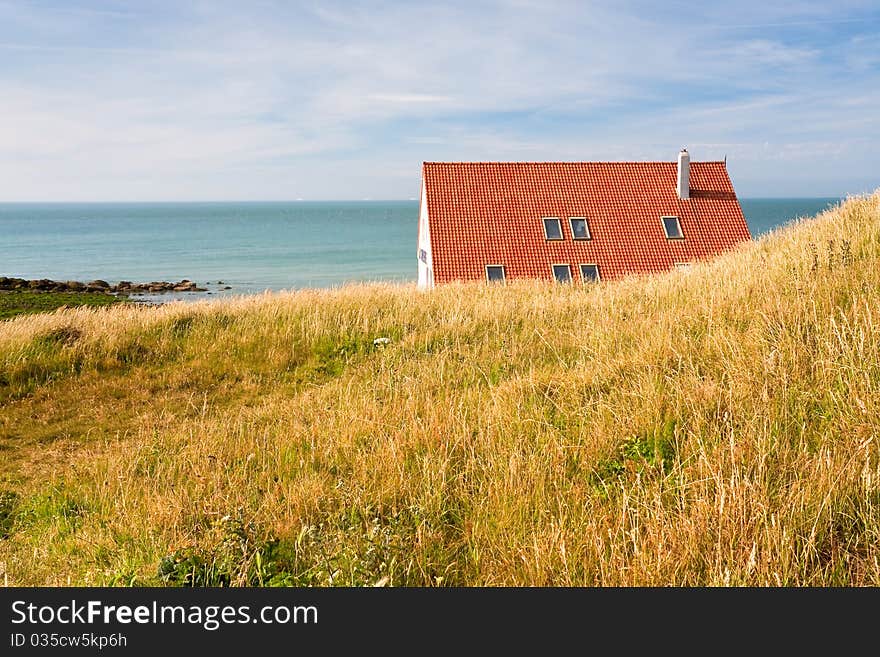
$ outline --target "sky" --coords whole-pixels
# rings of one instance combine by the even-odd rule
[[[880,5],[873,1],[604,2],[543,0],[439,2],[151,1],[136,2],[0,1],[0,201],[126,201],[407,199],[419,196],[422,161],[567,161],[672,160],[687,146],[693,161],[726,159],[739,197],[840,196],[870,192],[880,187]]]

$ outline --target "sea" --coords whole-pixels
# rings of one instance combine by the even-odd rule
[[[314,287],[325,288],[352,282],[390,281],[405,282],[416,281],[416,249],[418,201],[342,201],[139,203],[0,203],[0,276],[84,281],[101,279],[110,283],[191,280],[208,290],[203,293],[179,293],[171,296],[192,299]],[[811,216],[840,202],[840,198],[750,198],[739,199],[753,237],[802,217]]]

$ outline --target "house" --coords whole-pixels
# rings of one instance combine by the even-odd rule
[[[580,282],[615,279],[631,274],[660,272],[717,255],[751,236],[725,165],[722,161],[690,162],[688,151],[682,150],[676,162],[427,162],[423,164],[418,236],[418,286],[425,289],[450,281],[501,281],[518,277]]]

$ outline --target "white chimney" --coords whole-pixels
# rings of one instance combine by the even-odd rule
[[[689,199],[689,191],[690,187],[689,180],[689,153],[685,147],[679,152],[678,161],[677,190],[680,199]]]

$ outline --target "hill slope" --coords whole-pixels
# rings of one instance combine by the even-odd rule
[[[408,286],[368,285],[157,308],[72,309],[0,322],[0,573],[10,584],[553,585],[880,585],[880,193],[788,227],[690,271],[585,287],[544,284],[451,285],[423,294]]]

